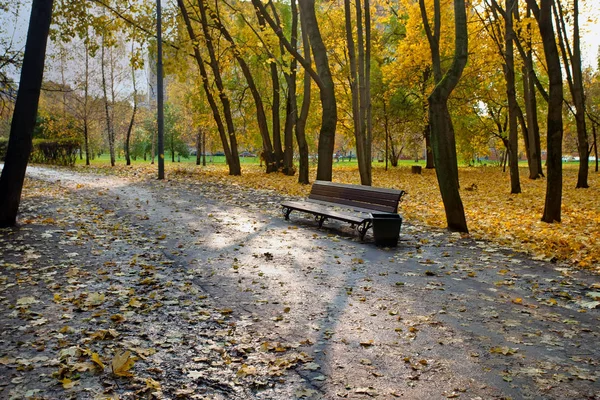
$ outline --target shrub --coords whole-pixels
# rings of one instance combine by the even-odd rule
[[[32,162],[67,166],[73,166],[76,160],[77,152],[80,146],[79,141],[75,139],[59,139],[55,140],[39,139],[33,139],[33,150],[30,159]]]
[[[4,161],[5,159],[7,149],[8,145],[8,138],[2,137],[0,137],[0,161]]]

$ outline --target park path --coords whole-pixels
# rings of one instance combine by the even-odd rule
[[[361,243],[349,228],[333,223],[321,231],[312,220],[293,213],[289,223],[283,220],[278,204],[284,199],[277,193],[220,183],[200,182],[181,177],[171,181],[141,180],[30,166],[27,173],[31,179],[58,187],[82,210],[104,216],[103,229],[126,229],[127,237],[121,240],[116,232],[110,242],[96,247],[91,239],[85,244],[95,257],[85,265],[124,266],[134,257],[147,260],[160,257],[164,266],[156,276],[162,282],[175,282],[222,313],[240,336],[229,342],[259,343],[259,351],[273,355],[269,365],[280,365],[281,374],[262,374],[251,363],[253,356],[244,355],[233,363],[236,378],[254,378],[251,385],[218,383],[220,365],[197,364],[203,353],[202,343],[213,347],[223,327],[207,328],[201,336],[182,336],[197,345],[171,347],[162,363],[181,363],[174,373],[161,375],[164,398],[176,398],[176,387],[204,388],[215,398],[385,398],[433,399],[438,398],[463,398],[600,399],[599,314],[596,305],[600,290],[600,279],[565,266],[539,260],[460,235],[405,223],[397,249],[377,249],[369,236]],[[165,335],[177,341],[179,311],[158,313],[147,333],[155,342]],[[145,360],[149,371],[161,351]],[[178,304],[191,299],[181,295]],[[35,208],[35,197],[27,200]],[[183,364],[196,359],[192,367]]]

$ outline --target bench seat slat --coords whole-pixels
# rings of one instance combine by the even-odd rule
[[[354,224],[359,224],[371,217],[368,214],[360,215],[345,213],[341,210],[336,210],[323,204],[319,204],[311,202],[285,202],[281,204],[284,207],[317,215],[322,215],[331,218]]]
[[[358,201],[350,199],[340,198],[333,198],[326,196],[315,195],[311,195],[308,199],[314,200],[318,200],[332,203],[336,203],[344,205],[355,208],[366,208],[371,209],[376,211],[389,212],[391,213],[396,211],[396,205],[376,204],[368,202]]]

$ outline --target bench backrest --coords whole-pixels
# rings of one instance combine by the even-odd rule
[[[398,204],[402,196],[405,192],[401,190],[382,188],[360,185],[341,184],[324,181],[314,181],[309,198],[309,199],[334,203],[354,208],[360,208],[383,212],[398,213]]]

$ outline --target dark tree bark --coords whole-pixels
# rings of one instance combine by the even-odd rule
[[[178,4],[180,9],[191,40],[194,45],[194,55],[201,74],[204,91],[215,121],[217,126],[229,170],[229,175],[241,175],[241,168],[238,155],[236,158],[237,162],[234,161],[231,149],[230,149],[228,136],[218,107],[215,100],[209,83],[208,74],[204,64],[205,63],[198,48],[196,35],[191,24],[187,8],[182,0],[178,0]]]
[[[595,159],[595,172],[599,172],[599,161],[598,154],[597,133],[597,124],[596,124],[592,122],[593,145],[594,149]]]
[[[137,102],[137,92],[135,74],[135,67],[132,66],[132,72],[133,94],[133,107],[132,114],[126,135],[125,146],[125,151],[126,165],[131,165],[130,152],[130,143],[131,135],[135,121],[135,118],[137,110],[138,103]]]
[[[419,0],[422,15],[426,33],[430,44],[434,77],[436,84],[435,88],[428,99],[429,105],[429,118],[431,130],[431,137],[438,182],[445,210],[449,230],[461,232],[468,232],[464,209],[459,191],[458,168],[454,130],[447,103],[448,98],[460,79],[468,58],[468,41],[466,7],[464,0],[454,0],[455,22],[455,52],[450,69],[443,75],[441,69],[441,61],[439,47],[441,16],[440,0],[434,0],[434,28],[432,32],[427,15],[424,0]]]
[[[565,14],[561,4],[561,0],[555,0],[556,4],[555,9],[555,18],[558,26],[559,42],[570,90],[575,108],[575,115],[578,143],[578,153],[580,158],[578,176],[576,188],[588,188],[589,160],[589,147],[588,136],[586,126],[586,111],[583,80],[580,43],[579,22],[579,0],[574,0],[573,5],[573,43],[572,48],[568,39],[567,26],[565,19]]]
[[[286,106],[286,117],[284,127],[284,135],[283,158],[282,170],[285,175],[295,175],[295,169],[293,163],[293,145],[294,129],[298,116],[296,87],[297,65],[297,60],[293,57],[290,64],[286,65],[284,60],[281,61],[284,65],[284,75],[287,87]],[[298,14],[296,2],[293,0],[290,2],[291,16],[291,32],[289,42],[294,52],[297,52],[298,43],[297,39],[298,31]],[[278,26],[282,26],[277,10],[273,2],[269,2],[273,15]],[[283,56],[285,52],[284,42],[279,40],[280,52]],[[275,151],[277,155],[277,146],[274,140]],[[262,16],[259,9],[257,8],[257,14]],[[275,128],[275,119],[273,125]]]
[[[332,181],[332,174],[333,156],[335,141],[335,135],[337,123],[337,110],[333,79],[329,65],[327,53],[318,25],[316,17],[314,0],[304,0],[299,2],[301,12],[304,16],[305,26],[310,42],[315,61],[317,72],[322,83],[320,94],[322,109],[322,122],[319,136],[317,178],[319,180]]]
[[[246,61],[242,58],[235,42],[227,29],[222,22],[217,11],[210,13],[212,20],[216,27],[221,33],[226,41],[230,44],[235,58],[246,80],[249,89],[255,103],[257,115],[256,115],[259,131],[261,135],[263,147],[263,156],[265,160],[266,168],[266,173],[277,172],[277,164],[273,150],[272,142],[269,133],[269,129],[262,99],[257,87],[250,69]],[[199,4],[203,4],[204,0],[199,0]]]
[[[541,144],[538,119],[537,110],[537,102],[535,84],[537,77],[535,73],[533,61],[533,55],[531,39],[531,24],[527,22],[526,26],[528,41],[526,45],[526,50],[521,48],[518,40],[516,43],[520,50],[520,54],[524,61],[523,74],[524,97],[527,120],[527,128],[528,144],[527,148],[529,172],[529,178],[534,180],[544,176],[541,157]],[[531,12],[528,6],[526,16],[529,20],[531,16]]]
[[[115,105],[110,103],[108,98],[107,87],[105,59],[105,40],[103,36],[101,44],[101,66],[102,86],[104,101],[104,105],[106,122],[106,126],[108,139],[110,159],[111,166],[114,167],[115,165],[115,149],[114,147],[115,143],[114,128],[113,130],[112,117],[111,106]],[[111,85],[113,84],[111,81]]]
[[[301,108],[296,125],[296,135],[299,151],[299,169],[298,182],[302,184],[309,184],[309,171],[308,148],[305,133],[305,129],[310,107],[311,89],[311,77],[308,71],[304,70],[303,93],[303,98]],[[304,18],[304,14],[301,14],[302,36],[304,58],[310,65],[311,61],[311,57],[310,42],[304,26],[305,22]],[[291,0],[294,5],[296,0]]]
[[[52,14],[53,0],[33,0],[29,26],[20,78],[20,84],[17,96],[11,124],[11,128],[5,162],[0,179],[0,227],[15,226],[25,177],[28,160],[32,147],[32,138],[35,125],[41,87],[42,83],[47,41]]]
[[[511,194],[517,194],[521,193],[519,170],[518,161],[519,163],[518,142],[518,124],[517,120],[518,114],[518,106],[516,97],[515,76],[514,49],[514,35],[513,22],[514,10],[516,6],[516,0],[506,0],[505,21],[505,72],[507,92],[509,123],[509,160],[511,183]]]
[[[539,8],[536,0],[526,0],[531,9],[540,29],[549,78],[549,89],[547,127],[547,181],[544,212],[541,221],[550,223],[561,221],[562,183],[562,154],[563,122],[562,113],[563,91],[561,65],[558,50],[556,45],[555,36],[552,20],[552,8],[553,0],[541,0]]]
[[[358,56],[357,58],[353,33],[351,7],[349,0],[344,0],[346,37],[350,68],[350,75],[349,79],[352,98],[352,112],[358,164],[361,184],[366,185],[371,185],[371,159],[370,144],[367,137],[367,103],[365,69],[365,60],[364,39],[362,19],[361,1],[357,0],[355,5],[356,11],[357,37]]]
[[[201,164],[202,154],[205,151],[202,147],[202,129],[199,129],[198,133],[196,136],[196,165],[198,166]]]
[[[89,111],[88,107],[89,97],[89,55],[90,51],[89,49],[89,45],[86,41],[85,46],[85,73],[84,88],[83,111],[83,125],[84,147],[86,155],[85,160],[87,166],[91,165],[90,164],[89,133],[89,117],[88,113]]]
[[[270,63],[270,72],[271,76],[273,97],[272,110],[272,128],[273,146],[275,169],[278,170],[282,167],[283,161],[283,151],[281,137],[281,120],[280,116],[281,100],[281,89],[279,81],[279,77],[276,63],[274,61]]]
[[[201,18],[201,25],[210,60],[209,64],[213,72],[213,76],[223,108],[223,113],[227,128],[227,139],[229,144],[230,156],[227,161],[230,166],[230,170],[233,170],[237,173],[229,174],[236,175],[241,175],[241,169],[237,145],[237,139],[233,122],[231,108],[231,104],[224,87],[221,76],[220,65],[217,58],[212,36],[209,30],[208,22],[204,0],[198,0],[198,4]]]

